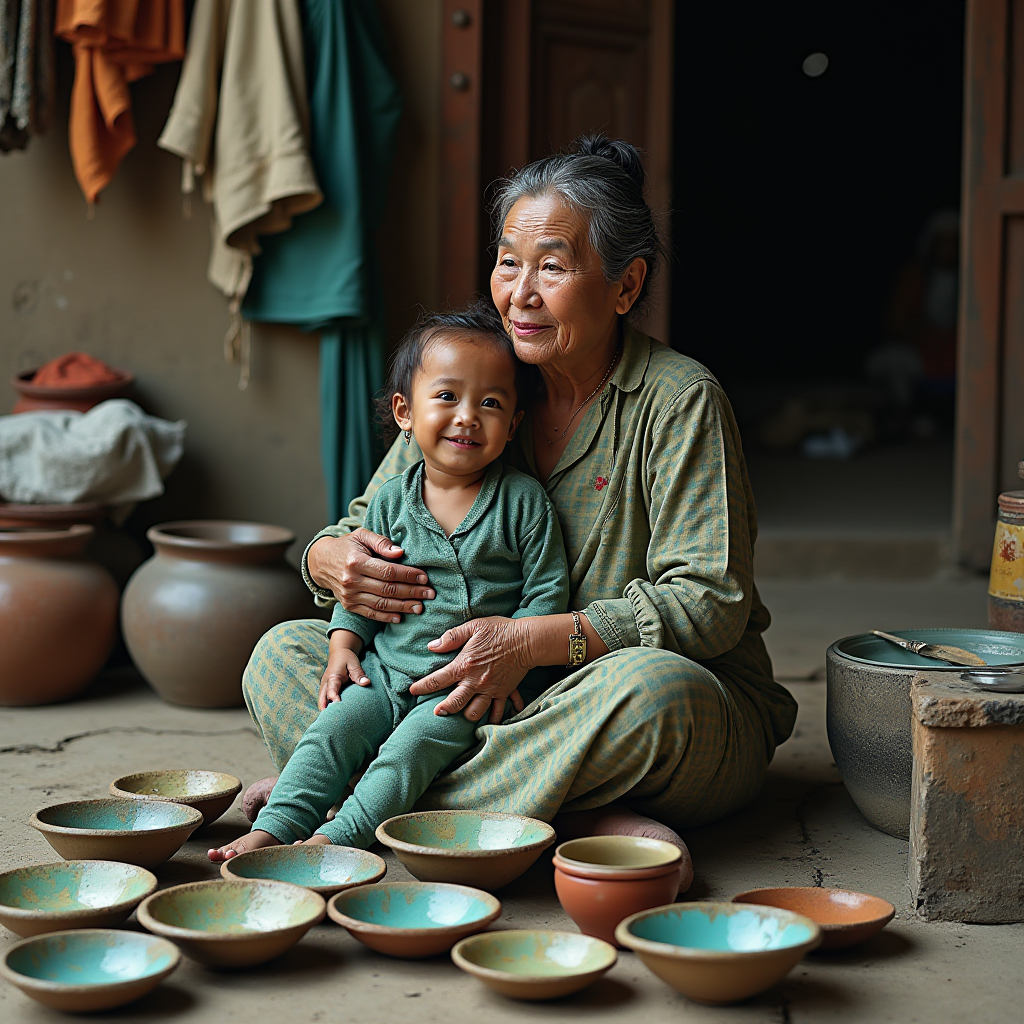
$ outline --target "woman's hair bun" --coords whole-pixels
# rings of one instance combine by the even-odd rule
[[[575,142],[573,148],[576,154],[600,157],[607,159],[619,166],[634,182],[642,192],[646,179],[646,173],[641,158],[639,149],[630,143],[620,139],[610,140],[603,132],[580,136]]]

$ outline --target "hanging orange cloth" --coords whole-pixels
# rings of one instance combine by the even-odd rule
[[[109,184],[122,158],[135,146],[136,138],[128,84],[153,72],[155,64],[183,59],[185,42],[184,0],[58,0],[55,35],[72,43],[75,59],[75,74],[69,118],[69,143],[75,174],[89,204],[94,203],[100,191]]]

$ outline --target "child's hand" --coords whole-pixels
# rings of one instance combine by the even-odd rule
[[[339,700],[341,690],[352,682],[362,686],[369,686],[371,682],[364,672],[357,654],[353,650],[332,643],[330,647],[328,663],[322,678],[319,694],[318,705],[320,710],[324,710],[328,704]]]

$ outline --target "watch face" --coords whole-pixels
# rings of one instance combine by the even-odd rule
[[[585,660],[586,656],[587,645],[586,636],[573,634],[568,637],[569,643],[569,664],[574,665],[582,664]]]

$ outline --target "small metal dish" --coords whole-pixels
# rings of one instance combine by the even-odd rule
[[[1024,666],[1009,666],[1002,669],[990,668],[962,672],[959,679],[972,685],[977,689],[1005,693],[1024,693]]]

